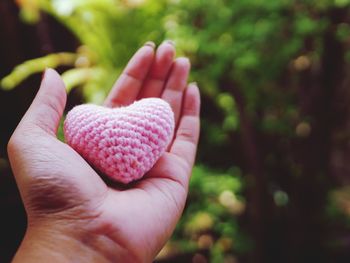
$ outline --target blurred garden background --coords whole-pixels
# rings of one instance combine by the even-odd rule
[[[202,96],[202,132],[196,166],[193,173],[188,201],[182,218],[172,238],[157,257],[157,262],[229,263],[250,262],[350,262],[350,0],[73,0],[0,0],[0,7],[0,262],[9,262],[24,235],[26,224],[24,210],[7,160],[6,143],[39,88],[41,72],[47,67],[57,68],[63,75],[69,94],[67,109],[84,102],[100,103],[131,56],[145,41],[152,40],[159,45],[165,38],[175,41],[178,55],[188,56],[192,63],[191,80],[198,81]]]

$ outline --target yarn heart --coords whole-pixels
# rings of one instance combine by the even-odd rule
[[[64,135],[67,143],[95,168],[113,180],[123,183],[127,183],[142,178],[145,173],[149,171],[165,151],[172,138],[174,129],[174,114],[169,104],[162,99],[154,98],[146,98],[125,107],[115,108],[108,108],[101,106],[86,104],[74,107],[67,115],[64,125]]]

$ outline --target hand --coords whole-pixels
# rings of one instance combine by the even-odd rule
[[[174,59],[175,52],[171,42],[164,42],[155,52],[153,43],[148,43],[137,51],[112,89],[105,102],[105,106],[114,107],[129,104],[138,99],[149,97],[160,97],[169,102],[175,114],[177,131],[171,146],[142,180],[125,189],[119,189],[107,185],[80,155],[67,145],[56,138],[56,133],[66,102],[66,94],[64,85],[60,77],[54,70],[48,69],[43,78],[39,92],[15,131],[8,145],[8,152],[11,164],[28,216],[28,225],[25,237],[13,261],[15,262],[151,262],[171,235],[183,210],[188,190],[188,184],[194,162],[199,134],[199,114],[200,104],[199,91],[195,84],[187,84],[190,62],[185,58]]]

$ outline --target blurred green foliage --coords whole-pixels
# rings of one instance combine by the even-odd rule
[[[202,121],[202,144],[199,158],[202,163],[195,167],[191,183],[188,206],[169,246],[164,249],[171,255],[170,248],[184,250],[210,249],[212,262],[223,262],[226,256],[245,251],[252,245],[238,227],[237,217],[245,211],[245,201],[243,197],[242,172],[232,161],[233,134],[242,133],[242,111],[248,116],[254,128],[264,134],[282,136],[284,140],[296,137],[306,138],[312,131],[307,115],[303,117],[298,106],[296,89],[301,73],[318,69],[324,49],[323,37],[330,24],[329,16],[324,15],[328,10],[350,6],[350,0],[249,0],[240,1],[216,0],[21,0],[21,17],[31,24],[40,20],[39,10],[50,14],[67,27],[82,42],[76,53],[52,54],[45,57],[26,62],[16,67],[12,73],[1,81],[3,88],[12,89],[26,77],[47,67],[70,66],[63,76],[69,90],[79,86],[89,102],[100,103],[135,50],[149,39],[159,44],[164,39],[175,40],[178,54],[187,56],[191,59],[193,67],[191,78],[199,83],[204,101]],[[273,196],[276,207],[286,207],[290,201],[287,192],[278,189]],[[336,28],[338,41],[347,41],[350,34],[349,24],[341,23]],[[289,169],[296,177],[300,175],[300,170],[296,164],[288,160]],[[267,159],[272,162],[279,156],[269,155]]]

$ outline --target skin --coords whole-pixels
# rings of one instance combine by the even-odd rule
[[[188,58],[175,58],[175,49],[171,42],[165,42],[156,49],[154,44],[149,42],[135,53],[105,100],[106,107],[116,107],[129,104],[138,99],[149,97],[160,97],[169,102],[175,114],[177,129],[172,143],[168,150],[142,180],[126,188],[107,185],[82,157],[67,145],[56,138],[57,128],[66,103],[66,90],[60,77],[52,68],[46,71],[37,95],[9,141],[8,152],[10,161],[28,217],[28,227],[23,241],[12,262],[151,262],[170,237],[183,210],[188,192],[188,184],[196,154],[200,125],[200,96],[196,84],[187,84],[190,65]]]

